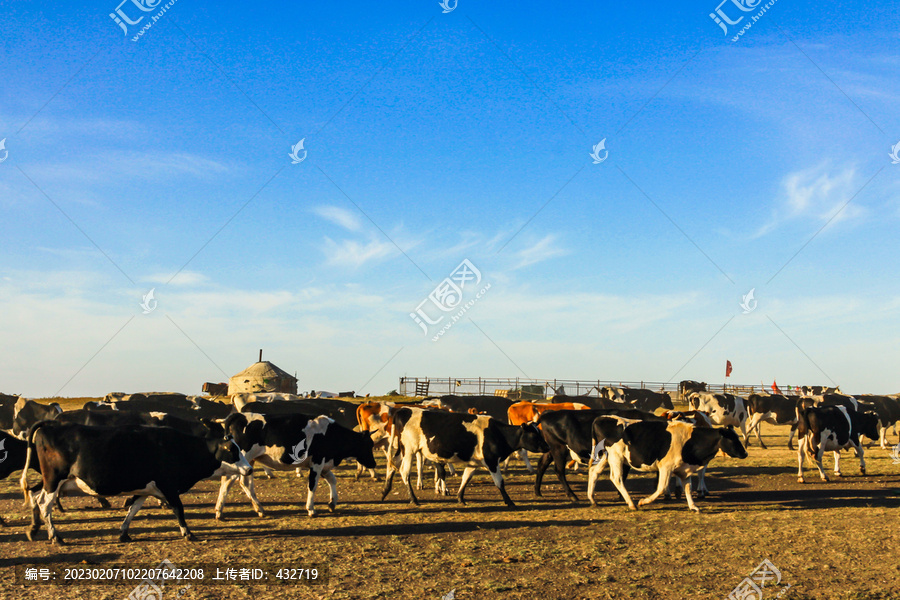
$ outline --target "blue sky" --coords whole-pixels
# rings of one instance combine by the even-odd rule
[[[0,130],[8,156],[0,165],[0,201],[5,227],[0,243],[0,390],[30,396],[103,394],[110,391],[173,390],[196,393],[203,381],[221,381],[254,361],[257,350],[300,378],[300,388],[383,393],[398,386],[399,376],[514,377],[665,381],[686,378],[722,382],[726,358],[734,362],[734,383],[839,384],[847,391],[896,393],[900,300],[897,232],[900,225],[900,168],[888,156],[900,137],[900,17],[896,3],[778,1],[734,43],[712,20],[715,2],[622,6],[596,3],[553,9],[534,3],[460,1],[448,14],[435,1],[392,5],[206,4],[179,0],[135,42],[130,39],[162,5],[144,14],[130,1],[120,9],[132,19],[148,15],[125,35],[109,16],[116,2],[2,3]],[[492,287],[435,343],[409,315],[466,258]],[[738,31],[763,4],[747,12],[722,4]],[[588,154],[602,138],[609,157],[596,165]],[[144,315],[139,302],[152,287],[159,305]],[[301,138],[307,158],[293,165],[288,153]],[[759,305],[746,315],[739,303],[751,288]]]

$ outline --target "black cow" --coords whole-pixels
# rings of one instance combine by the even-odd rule
[[[180,496],[201,480],[219,475],[250,472],[251,467],[231,438],[204,438],[184,433],[168,427],[95,427],[47,421],[36,424],[28,433],[29,453],[36,452],[41,468],[42,482],[30,490],[33,511],[31,528],[25,533],[31,542],[43,522],[47,525],[50,542],[63,543],[52,521],[52,507],[60,492],[77,488],[92,496],[132,495],[138,497],[131,507],[121,527],[119,542],[131,541],[127,531],[131,521],[147,497],[152,496],[164,501],[172,508],[183,537],[188,540],[195,540],[186,523]]]
[[[610,479],[631,509],[651,503],[664,493],[672,476],[676,477],[684,487],[686,500],[690,509],[699,512],[692,498],[690,476],[702,470],[720,449],[733,458],[746,459],[747,453],[732,427],[720,428],[698,427],[675,419],[667,422],[625,419],[616,417],[598,417],[592,425],[593,456],[597,457],[604,450],[609,455]],[[623,483],[629,467],[641,471],[658,471],[657,491],[640,501],[636,507]],[[592,502],[595,476],[589,482],[588,494]],[[591,468],[592,474],[599,471],[601,462]]]
[[[532,422],[518,426],[509,425],[489,416],[429,410],[418,408],[402,407],[393,412],[389,448],[393,455],[388,462],[386,479],[382,497],[382,502],[390,492],[396,467],[395,460],[399,457],[401,479],[409,490],[411,504],[419,505],[409,478],[414,456],[420,453],[428,460],[438,465],[457,463],[466,465],[457,494],[457,501],[465,505],[464,496],[465,488],[479,466],[487,469],[507,506],[515,506],[506,491],[499,464],[516,450],[523,448],[532,452],[545,452],[547,448],[537,427]]]
[[[776,394],[769,395],[752,393],[747,397],[746,406],[748,415],[747,428],[744,438],[744,443],[749,447],[749,435],[755,431],[761,448],[766,449],[766,445],[762,442],[760,426],[763,421],[775,425],[791,425],[788,443],[788,448],[793,450],[792,442],[797,422],[796,408],[799,397]]]
[[[615,415],[627,418],[666,421],[666,418],[635,409],[600,409],[574,411],[564,410],[544,413],[540,415],[538,422],[542,435],[548,446],[548,450],[541,458],[538,464],[534,490],[535,495],[540,497],[542,480],[545,471],[552,460],[557,475],[568,497],[575,501],[579,500],[567,482],[565,471],[566,464],[571,458],[582,464],[589,465],[593,447],[591,440],[593,422],[597,417]]]
[[[866,395],[856,396],[858,401],[868,403],[872,405],[874,412],[878,413],[880,430],[879,440],[881,448],[887,448],[887,429],[894,426],[896,432],[896,425],[900,418],[900,400],[890,396]]]
[[[798,483],[804,483],[803,470],[804,458],[808,454],[816,463],[821,479],[827,482],[828,478],[823,468],[822,459],[825,451],[833,451],[835,464],[834,470],[835,476],[841,476],[840,467],[840,449],[853,448],[859,458],[861,474],[866,475],[864,455],[859,438],[863,434],[873,439],[878,438],[878,416],[874,413],[856,411],[841,405],[812,407],[800,403],[797,410],[798,416]]]
[[[20,398],[15,407],[15,414],[12,429],[12,433],[19,437],[24,437],[31,426],[41,421],[53,419],[62,412],[61,406],[55,402],[47,405],[31,400]]]
[[[367,468],[375,468],[372,438],[367,434],[355,432],[338,424],[327,416],[312,417],[300,414],[280,415],[265,415],[243,412],[230,415],[225,421],[226,431],[233,436],[249,461],[256,461],[268,468],[279,470],[291,470],[305,468],[309,470],[308,493],[306,507],[310,518],[315,515],[314,503],[316,487],[321,478],[327,480],[330,486],[329,509],[334,512],[337,500],[336,478],[332,470],[344,460],[354,458]],[[252,473],[241,475],[240,484],[250,499],[254,509],[260,517],[265,515],[256,496]],[[223,479],[215,509],[216,518],[221,519],[228,491],[238,477],[234,475]]]
[[[479,414],[485,414],[489,416],[502,421],[506,421],[508,408],[518,400],[515,400],[500,396],[466,396],[446,395],[440,397],[440,407],[456,413],[469,413],[469,410],[474,408]]]
[[[0,393],[0,430],[11,431],[13,427],[13,423],[15,412],[15,406],[20,397]]]
[[[664,408],[668,410],[673,410],[674,406],[669,395],[663,392],[656,392],[652,390],[640,388],[629,388],[625,387],[619,388],[603,387],[600,392],[609,400],[617,402],[629,404],[633,407],[646,412],[652,412],[659,408]]]

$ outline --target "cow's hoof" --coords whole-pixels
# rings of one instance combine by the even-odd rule
[[[334,513],[336,512],[336,504],[332,502],[327,505],[328,507],[329,512]]]
[[[259,510],[257,511],[256,511],[259,518],[265,518],[266,516],[266,515],[263,510]]]
[[[628,506],[629,510],[636,511],[638,510],[638,506],[633,505],[629,505],[631,506]]]
[[[121,533],[118,539],[120,543],[124,543],[131,542],[132,538],[126,533]]]
[[[828,477],[823,477],[822,480],[823,483],[829,483],[830,481]]]
[[[861,469],[861,475],[866,476],[867,474],[865,469]]]
[[[834,474],[835,477],[842,477],[842,473],[838,473],[840,472]]]
[[[312,510],[308,510],[308,516],[309,518],[313,518],[316,516],[317,512],[318,511]]]
[[[216,512],[215,515],[215,519],[218,521],[225,521],[226,519],[222,513],[220,512]]]
[[[34,528],[26,530],[26,536],[29,542],[30,541],[34,541],[34,537],[37,533],[39,531],[37,528]]]
[[[107,499],[102,497],[98,497],[98,502],[103,509],[110,509],[111,505]]]
[[[59,546],[61,546],[65,545],[65,543],[63,539],[58,535],[50,539],[51,544]]]
[[[701,512],[700,508],[696,506],[692,506],[694,507],[690,507],[690,510],[695,511],[693,512],[699,513]]]
[[[803,484],[805,483],[805,481],[803,477],[799,477],[798,479],[798,483]]]
[[[788,444],[788,448],[790,451],[794,451],[794,448],[792,444]]]

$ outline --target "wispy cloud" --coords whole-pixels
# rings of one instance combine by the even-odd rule
[[[556,245],[556,235],[549,234],[544,237],[532,245],[513,254],[518,261],[513,268],[518,269],[553,258],[569,254],[569,251]]]
[[[326,236],[324,249],[327,263],[331,265],[351,267],[358,267],[368,262],[379,260],[400,252],[390,241],[373,238],[363,242],[352,240],[344,240],[336,241]]]
[[[761,237],[788,223],[805,220],[819,225],[832,219],[829,226],[863,216],[866,212],[865,208],[857,204],[846,204],[858,190],[862,183],[853,167],[835,170],[823,164],[810,168],[790,173],[782,180],[781,191],[772,212],[772,217],[753,234],[753,239]]]
[[[341,227],[350,231],[360,231],[362,226],[359,218],[355,213],[339,207],[328,205],[313,208],[312,212],[324,219]]]

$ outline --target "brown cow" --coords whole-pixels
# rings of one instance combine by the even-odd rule
[[[518,426],[531,422],[537,422],[539,416],[544,412],[562,410],[582,410],[591,409],[587,405],[577,402],[549,403],[537,403],[526,401],[522,401],[514,404],[509,407],[507,413],[509,424]],[[529,473],[533,473],[534,469],[528,458],[527,453],[523,448],[517,452],[522,459]],[[504,465],[504,471],[508,470],[508,464],[513,455],[509,456]]]

